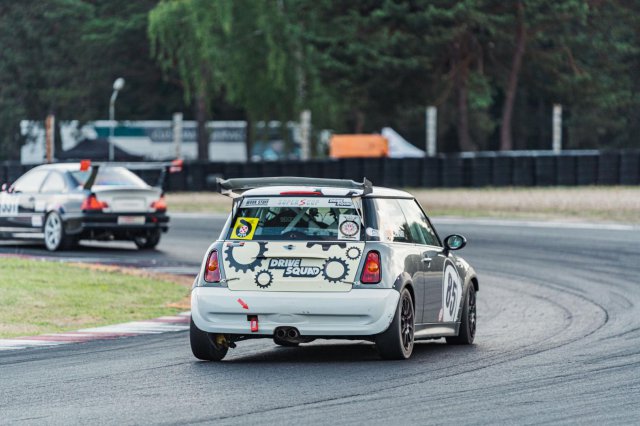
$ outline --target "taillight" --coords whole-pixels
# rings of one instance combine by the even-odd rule
[[[213,250],[209,255],[207,260],[204,277],[204,281],[212,283],[219,282],[221,278],[219,261],[218,260],[218,254],[217,250]]]
[[[361,277],[361,282],[364,284],[376,284],[380,282],[381,278],[381,271],[380,254],[376,251],[371,251],[367,254]]]
[[[83,211],[100,211],[105,208],[108,208],[108,203],[98,200],[95,194],[91,194],[82,202],[81,209]]]
[[[152,202],[150,208],[154,209],[157,211],[165,211],[167,210],[167,206],[166,201],[164,196],[165,195],[161,196],[159,200]]]

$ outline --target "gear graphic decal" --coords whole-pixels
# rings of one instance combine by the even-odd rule
[[[263,270],[258,272],[255,276],[254,280],[256,284],[259,288],[265,289],[269,287],[270,287],[271,284],[273,280],[273,276],[271,272],[267,270]]]
[[[357,247],[351,247],[346,251],[346,255],[349,259],[354,260],[359,258],[361,254],[361,250]]]
[[[337,246],[341,248],[345,248],[346,247],[346,243],[340,242],[308,242],[306,245],[307,248],[311,248],[315,246],[316,245],[320,245],[323,251],[327,251],[333,246]]]
[[[230,267],[234,269],[238,272],[242,272],[253,271],[261,264],[264,258],[264,255],[267,251],[266,242],[257,242],[259,248],[257,254],[254,255],[252,261],[248,263],[240,263],[234,255],[234,249],[245,249],[252,247],[249,242],[239,246],[235,245],[228,245],[225,251],[226,259],[229,263]]]
[[[339,282],[346,278],[349,272],[349,267],[347,263],[343,260],[336,257],[329,257],[323,266],[322,273],[323,276],[327,281],[335,283]]]

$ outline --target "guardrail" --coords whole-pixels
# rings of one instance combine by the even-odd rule
[[[394,187],[434,187],[537,186],[616,185],[640,185],[640,150],[608,151],[566,151],[560,154],[543,151],[483,152],[448,155],[426,158],[393,159],[389,158],[294,161],[252,162],[248,163],[202,162],[196,161],[184,162],[183,172],[169,175],[166,188],[171,191],[189,191],[216,190],[216,177],[233,178],[255,178],[277,176],[292,176],[347,179],[359,181],[366,177],[376,185]],[[0,182],[12,182],[32,166],[0,162]],[[157,176],[149,171],[139,171],[140,176],[153,183]]]

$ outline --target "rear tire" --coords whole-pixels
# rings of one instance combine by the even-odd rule
[[[460,345],[469,345],[473,343],[476,331],[476,302],[475,289],[473,284],[469,284],[464,303],[459,332],[459,336],[446,337],[447,344]]]
[[[161,237],[161,230],[154,230],[144,235],[138,236],[134,238],[134,242],[139,249],[152,249],[156,247],[160,241]]]
[[[388,329],[384,332],[378,335],[375,342],[378,352],[383,359],[394,360],[408,359],[412,354],[414,343],[415,318],[413,301],[410,292],[405,288],[401,293],[395,315]]]
[[[215,342],[216,335],[214,334],[205,332],[197,328],[197,327],[191,318],[190,325],[190,342],[193,355],[200,360],[211,361],[220,361],[225,357],[228,351],[228,347],[218,345]]]
[[[50,251],[55,251],[64,250],[72,247],[75,242],[75,238],[66,235],[64,223],[60,215],[56,212],[51,212],[46,216],[43,228],[45,247]]]

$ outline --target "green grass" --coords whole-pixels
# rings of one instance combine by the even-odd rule
[[[0,338],[12,337],[69,331],[77,329],[137,320],[142,320],[175,313],[182,309],[166,306],[185,298],[189,290],[175,283],[116,272],[107,272],[47,261],[0,258]]]

